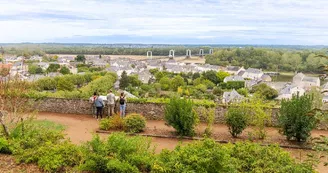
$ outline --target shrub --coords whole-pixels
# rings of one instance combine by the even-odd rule
[[[67,141],[57,144],[55,144],[47,143],[41,147],[36,151],[33,151],[33,149],[27,150],[24,152],[32,152],[39,167],[44,170],[46,171],[53,172],[64,172],[63,170],[76,165],[80,163],[81,157],[81,153],[79,147]]]
[[[166,104],[165,111],[165,119],[166,123],[176,129],[178,135],[186,136],[190,136],[194,135],[194,131],[195,125],[196,125],[198,120],[198,116],[196,114],[193,109],[193,102],[190,100],[182,99],[175,97],[174,97],[170,99],[169,103]]]
[[[248,91],[247,88],[241,88],[237,90],[237,92],[245,97],[249,96],[248,95]]]
[[[0,137],[0,153],[3,154],[10,154],[12,153],[10,145],[8,141],[9,140],[7,140],[4,138]]]
[[[216,144],[214,140],[207,139],[205,141],[189,143],[184,146],[178,146],[172,151],[167,150],[163,150],[154,164],[152,168],[152,172],[157,173],[165,173],[188,172],[203,173],[232,172],[236,172],[235,164],[236,160],[231,158],[228,149],[222,145]]]
[[[277,97],[278,95],[278,91],[272,88],[264,83],[262,83],[253,87],[251,92],[252,92],[266,99],[271,100]]]
[[[125,131],[129,132],[136,133],[143,131],[143,130],[146,126],[146,120],[142,115],[138,114],[129,114],[131,115],[127,115],[123,120],[124,127]]]
[[[100,129],[103,130],[122,130],[124,126],[123,119],[118,115],[114,115],[114,116],[107,118],[102,119],[100,122]]]
[[[312,166],[307,164],[301,163],[296,163],[294,159],[291,158],[290,154],[282,149],[278,145],[264,146],[260,146],[259,144],[249,143],[237,143],[234,145],[230,145],[232,150],[231,157],[237,159],[238,168],[238,172],[250,172],[273,173],[283,173],[287,172],[300,173],[309,173],[314,172]]]
[[[214,95],[219,96],[223,94],[223,89],[222,91],[221,87],[214,87],[212,92],[213,92]]]
[[[61,126],[51,122],[47,121],[25,121],[17,125],[11,132],[10,137],[13,142],[13,154],[15,155],[18,162],[26,162],[24,163],[36,162],[35,153],[38,149],[47,143],[57,144],[65,138],[62,132],[64,128]],[[28,149],[32,152],[27,152]]]
[[[226,123],[229,128],[229,130],[230,134],[234,137],[236,137],[240,134],[241,134],[243,130],[247,127],[247,117],[242,109],[237,107],[229,107],[229,108],[226,115],[225,120],[226,118]]]
[[[312,109],[312,98],[309,96],[304,95],[306,96],[293,96],[291,100],[283,100],[281,104],[280,114],[279,118],[279,122],[282,128],[281,130],[284,135],[286,135],[288,141],[294,138],[298,141],[305,141],[311,135],[310,133],[312,130],[316,125],[316,120],[315,116],[309,114]]]
[[[83,155],[83,159],[80,166],[80,171],[103,172],[139,172],[149,172],[152,164],[154,160],[154,153],[150,146],[151,146],[151,142],[150,138],[147,138],[138,136],[132,137],[128,137],[122,133],[115,133],[110,135],[106,141],[102,141],[99,136],[95,136],[93,139],[82,146]]]
[[[229,89],[234,89],[238,90],[238,89],[246,87],[245,86],[245,82],[243,81],[228,81],[226,84],[226,88]]]

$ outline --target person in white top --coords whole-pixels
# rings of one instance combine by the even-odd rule
[[[109,90],[109,92],[107,96],[108,112],[108,116],[112,116],[114,114],[115,100],[115,96],[112,92],[112,90]]]

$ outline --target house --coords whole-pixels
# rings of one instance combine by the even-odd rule
[[[223,82],[226,83],[230,81],[245,81],[243,77],[235,75],[233,76],[228,76],[224,78]]]
[[[226,72],[227,72],[232,75],[236,75],[241,71],[245,70],[244,67],[233,66],[229,66],[226,68]]]
[[[148,82],[152,77],[151,73],[149,71],[145,70],[145,71],[130,73],[133,74],[134,74],[138,76],[138,78],[142,83],[147,84],[148,84]]]
[[[43,58],[42,57],[38,55],[33,55],[35,56],[31,56],[29,59],[33,61],[37,61],[42,62]]]
[[[305,90],[301,87],[296,85],[288,85],[280,91],[278,96],[277,98],[278,100],[287,99],[291,99],[293,95],[297,95],[301,96],[305,94]]]
[[[260,83],[262,81],[260,80],[245,80],[245,87],[249,89],[250,89],[254,86]]]
[[[288,85],[290,85],[286,82],[264,82],[266,85],[278,91],[279,92],[280,91]]]
[[[264,74],[261,69],[249,68],[242,74],[242,77],[246,79],[246,78],[256,80],[262,79],[261,78]]]
[[[231,92],[224,92],[223,94],[222,103],[226,104],[228,103],[235,102],[239,102],[243,100],[244,98],[243,96],[239,94],[236,90],[233,89]]]
[[[328,103],[328,96],[326,94],[324,97],[323,95],[322,102],[324,103]]]
[[[261,77],[261,81],[264,82],[271,82],[272,80],[271,76],[267,75],[268,74],[263,74]]]
[[[309,90],[313,87],[320,87],[320,78],[318,77],[310,77],[306,76],[302,73],[297,73],[293,78],[293,84],[299,86],[299,87],[303,87],[305,90]]]
[[[38,65],[37,66],[43,69],[44,70],[45,70],[49,67],[49,63],[45,62],[40,62],[36,64]]]
[[[321,92],[323,93],[327,93],[328,96],[328,82],[326,83],[325,84],[321,86]]]
[[[10,73],[11,76],[16,76],[14,75],[21,73],[19,74],[26,73],[28,70],[28,65],[23,63],[24,62],[19,61],[19,62],[14,63],[11,68]]]

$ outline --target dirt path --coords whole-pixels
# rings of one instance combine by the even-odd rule
[[[56,122],[62,124],[66,126],[66,133],[73,143],[78,144],[85,142],[91,139],[96,130],[99,128],[98,121],[97,121],[89,115],[60,114],[54,113],[40,112],[38,118],[40,120],[48,120]],[[181,142],[184,143],[191,142],[190,140],[186,140],[180,141],[177,139],[152,138],[153,143],[156,147],[156,152],[159,153],[163,149],[174,149],[177,144]],[[151,131],[156,131],[156,133],[170,134],[174,132],[174,129],[165,125],[163,121],[147,121],[147,130],[143,133],[148,133]],[[215,124],[213,127],[214,138],[226,139],[229,140],[234,141],[237,139],[231,139],[228,129],[225,125],[219,124]],[[285,137],[278,133],[278,129],[274,128],[267,128],[268,133],[267,140],[270,141],[282,142],[286,142]],[[299,160],[304,160],[306,155],[308,151],[298,150],[288,150],[292,155],[292,156]],[[328,131],[312,130],[312,136],[315,137],[320,135],[324,135],[328,136]],[[248,132],[252,131],[248,127],[243,133],[238,140],[243,140],[248,139]],[[196,130],[199,136],[205,130],[206,126],[205,124],[200,124]],[[320,173],[324,173],[328,172],[328,167],[325,167],[321,164],[318,169]],[[106,134],[101,134],[101,137],[106,137]]]

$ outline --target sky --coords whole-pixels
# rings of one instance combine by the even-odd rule
[[[18,43],[25,42],[42,43],[47,42],[70,43],[133,43],[156,44],[243,44],[298,45],[328,45],[328,1],[324,0],[0,0],[0,43]]]

